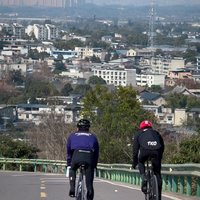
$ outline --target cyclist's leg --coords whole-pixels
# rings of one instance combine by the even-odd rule
[[[74,167],[70,169],[69,176],[70,185],[69,196],[71,197],[75,197],[75,189],[76,175],[76,170],[78,170]]]
[[[79,166],[79,153],[75,151],[72,158],[71,168],[69,172],[69,174],[70,187],[69,196],[71,197],[75,197],[75,190],[76,176],[76,172]]]
[[[86,179],[87,196],[87,200],[93,200],[94,196],[93,179],[94,181],[94,169],[92,165],[88,165],[88,166],[85,171]]]
[[[154,159],[152,159],[153,170],[155,175],[156,175],[158,183],[159,199],[160,200],[161,200],[162,184],[161,169],[161,158],[158,153]]]
[[[145,164],[144,164],[148,157],[148,151],[144,150],[140,150],[139,152],[138,159],[138,166],[140,174],[142,181],[142,183],[141,188],[142,192],[146,193],[147,189],[147,179],[145,173]]]

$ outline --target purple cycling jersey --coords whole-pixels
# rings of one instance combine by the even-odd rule
[[[72,156],[75,149],[76,150],[80,150],[78,149],[85,150],[89,150],[94,152],[94,157],[95,167],[97,164],[99,153],[99,146],[97,138],[95,134],[88,132],[80,131],[76,131],[78,132],[71,133],[67,141],[67,165],[71,165]]]

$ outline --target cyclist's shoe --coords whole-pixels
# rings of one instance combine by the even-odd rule
[[[75,190],[71,189],[70,188],[69,195],[70,197],[74,198],[75,196]]]
[[[94,198],[94,190],[92,189],[93,190],[88,190],[87,193],[87,200],[93,200]]]
[[[147,192],[147,179],[145,175],[141,175],[142,181],[141,187],[141,191],[146,194]]]

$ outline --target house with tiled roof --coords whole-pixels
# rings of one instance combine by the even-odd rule
[[[144,103],[144,102],[146,103],[155,105],[160,106],[165,105],[166,103],[165,99],[160,95],[162,94],[147,91],[143,91],[139,94],[138,98],[140,102]]]

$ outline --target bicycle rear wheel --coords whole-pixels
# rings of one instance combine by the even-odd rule
[[[76,200],[82,200],[82,181],[80,176],[77,184],[76,193]]]
[[[159,200],[159,194],[158,187],[158,183],[156,175],[153,175],[151,179],[151,200]]]

